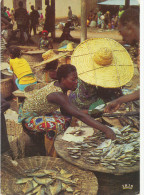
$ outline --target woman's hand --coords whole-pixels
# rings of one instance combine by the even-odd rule
[[[110,113],[114,112],[119,109],[122,103],[118,100],[120,99],[117,99],[112,101],[105,107],[104,112]]]
[[[105,133],[106,138],[114,140],[116,139],[116,137],[115,133],[111,130],[107,130]]]
[[[114,112],[119,109],[122,103],[126,103],[130,101],[132,101],[139,100],[140,96],[140,90],[136,90],[138,91],[134,91],[133,93],[119,97],[118,99],[112,101],[105,107],[104,112],[106,112],[110,113]]]

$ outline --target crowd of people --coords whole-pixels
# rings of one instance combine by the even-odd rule
[[[116,29],[118,26],[118,22],[121,16],[124,11],[124,7],[120,5],[119,10],[116,14],[111,14],[110,11],[106,11],[105,13],[99,10],[98,12],[94,12],[92,9],[90,12],[87,19],[87,26],[90,27],[97,27],[103,29]]]
[[[109,127],[102,124],[92,118],[88,113],[88,108],[98,97],[100,90],[109,97],[104,101],[112,101],[105,108],[105,112],[111,112],[115,111],[120,107],[122,103],[139,99],[139,90],[130,95],[124,96],[120,93],[119,96],[115,96],[115,90],[105,89],[101,89],[87,83],[78,78],[77,70],[75,64],[64,64],[59,67],[57,60],[52,60],[47,64],[48,68],[47,71],[51,72],[52,82],[46,83],[40,88],[33,93],[33,95],[27,97],[21,105],[19,109],[19,122],[21,122],[25,130],[28,135],[32,134],[41,133],[45,135],[49,143],[49,147],[47,147],[47,155],[55,156],[54,152],[54,141],[57,134],[60,130],[64,130],[70,125],[72,117],[73,116],[90,126],[104,132],[106,138],[114,140],[116,137],[114,132]],[[27,61],[21,57],[21,50],[17,47],[13,47],[9,49],[10,57],[10,67],[14,74],[17,87],[22,91],[27,89],[34,90],[36,85],[39,84]],[[139,42],[139,11],[130,8],[122,13],[119,19],[118,29],[123,38],[128,44],[132,44],[135,42]],[[38,22],[39,14],[34,8],[34,6],[31,6],[31,12],[28,16],[28,12],[23,8],[23,4],[20,0],[19,7],[14,13],[14,18],[16,21],[21,33],[21,40],[23,40],[23,32],[27,32],[28,35],[33,28],[35,34],[36,32],[36,26]],[[49,29],[44,29],[42,32],[42,37],[40,40],[40,49],[44,49],[49,47],[52,48],[52,42],[48,38]],[[109,26],[110,18],[110,13],[106,12],[105,18],[107,14],[107,21],[103,24]],[[31,24],[30,29],[25,28],[28,24],[28,18],[35,18]],[[3,18],[5,19],[9,17],[7,12],[3,10]],[[98,11],[96,19],[101,18],[102,14]],[[60,113],[55,112],[59,107],[61,111]],[[71,91],[70,95],[68,97],[68,91]],[[47,5],[47,10],[50,10]],[[7,104],[6,110],[9,106]],[[109,50],[105,50],[105,53]],[[120,92],[117,88],[116,90]]]
[[[13,7],[10,11],[10,8],[4,7],[1,8],[1,18],[7,20],[11,25],[11,31],[9,34],[9,38],[10,40],[14,40],[17,35],[18,34],[19,34],[18,38],[18,42],[21,44],[23,44],[31,42],[31,40],[30,38],[32,34],[32,30],[34,35],[38,34],[37,33],[38,28],[39,24],[43,23],[44,22],[44,18],[42,13],[39,7],[37,11],[32,4],[31,6],[31,10],[30,12],[26,10],[23,6],[23,2],[21,1],[19,1],[18,6],[20,7],[14,10]],[[5,23],[2,19],[2,24],[6,24]],[[4,30],[7,31],[7,29]]]

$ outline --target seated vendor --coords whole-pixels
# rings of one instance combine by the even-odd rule
[[[32,84],[36,84],[37,82],[36,78],[34,74],[31,69],[31,68],[29,64],[25,59],[21,57],[21,51],[19,47],[11,47],[9,48],[10,58],[11,58],[9,62],[10,64],[10,69],[12,70],[14,75],[13,76],[14,79],[18,89],[22,91],[24,91],[24,88]]]
[[[64,26],[63,32],[60,38],[61,41],[68,40],[70,41],[74,39],[73,38],[70,34],[70,28],[71,24],[72,23],[68,22],[65,24],[65,28]]]
[[[110,88],[106,88],[100,87],[93,85],[87,83],[83,81],[79,78],[78,77],[78,82],[77,89],[75,91],[71,91],[69,95],[69,98],[72,103],[76,106],[81,109],[89,109],[90,105],[95,102],[99,99],[102,99],[105,103],[110,101],[116,98],[121,96],[122,94],[121,89],[119,88],[114,89]]]
[[[53,49],[53,45],[52,44],[53,40],[52,39],[48,37],[49,32],[45,30],[42,31],[42,36],[39,41],[39,48],[42,49],[46,50],[51,49]]]
[[[71,58],[71,63],[75,65],[77,69],[78,75],[80,80],[78,80],[78,86],[76,90],[71,92],[69,96],[70,101],[75,105],[81,109],[88,109],[92,103],[97,102],[98,98],[102,99],[104,103],[111,101],[121,96],[122,96],[121,87],[128,83],[132,79],[134,72],[134,68],[133,63],[129,54],[123,46],[119,43],[112,39],[104,38],[91,38],[93,39],[88,39],[78,45],[76,49],[75,49]]]
[[[52,80],[56,80],[56,72],[58,65],[58,59],[55,60],[48,63],[47,62],[45,66],[41,71],[39,75],[39,69],[36,73],[37,76],[38,74],[37,78],[39,82],[41,82],[48,83],[54,81]]]
[[[70,102],[67,96],[67,91],[70,90],[74,91],[77,87],[77,72],[75,66],[68,64],[64,64],[66,65],[61,65],[58,69],[57,73],[57,77],[58,81],[51,82],[40,89],[34,91],[32,95],[28,96],[20,107],[19,114],[19,122],[22,122],[24,127],[26,128],[27,133],[37,133],[35,132],[45,133],[46,138],[48,139],[49,143],[47,150],[47,154],[51,156],[52,149],[53,151],[54,140],[57,134],[60,130],[64,130],[69,126],[71,119],[71,115],[77,118],[88,125],[101,131],[105,133],[106,138],[115,139],[115,135],[111,129],[95,120],[88,115],[84,113],[72,104]],[[61,112],[62,113],[58,115],[55,111],[60,108]],[[27,89],[31,87],[29,86]]]

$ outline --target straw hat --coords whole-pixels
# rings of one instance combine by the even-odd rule
[[[0,69],[1,71],[7,69],[10,65],[6,62],[1,62]]]
[[[71,58],[71,64],[75,65],[77,69],[78,75],[80,79],[90,84],[100,86],[106,88],[115,88],[120,87],[124,85],[129,82],[132,78],[134,73],[134,66],[129,54],[128,53],[126,49],[120,44],[112,39],[104,38],[92,38],[94,39],[89,39],[85,41],[78,45],[76,49],[75,49]]]
[[[50,50],[49,50],[43,54],[42,55],[42,59],[43,57],[44,61],[36,65],[35,66],[35,67],[44,65],[53,61],[62,57],[66,56],[68,53],[69,52],[62,53],[58,53],[56,54],[52,49]]]

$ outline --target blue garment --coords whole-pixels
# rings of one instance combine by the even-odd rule
[[[15,82],[19,90],[24,91],[25,88],[30,85],[34,84],[38,83],[36,82],[28,84],[19,84],[18,78],[17,80],[16,78]]]

